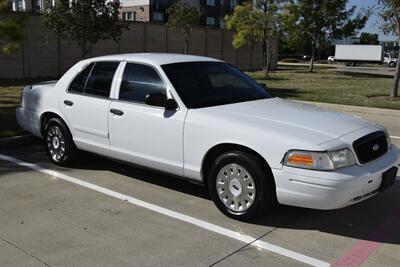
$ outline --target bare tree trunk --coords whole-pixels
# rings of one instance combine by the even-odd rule
[[[185,38],[184,42],[185,40],[184,49],[184,54],[187,54],[188,52],[189,37],[189,34],[187,33],[185,33]]]
[[[277,48],[277,47],[274,46],[270,48],[269,56],[268,61],[267,70],[268,68],[268,73],[269,75],[269,71],[271,68],[272,57],[273,57],[275,52]]]
[[[250,71],[253,71],[253,54],[254,46],[252,45],[250,49]]]
[[[394,79],[393,84],[391,95],[391,98],[395,98],[398,97],[398,92],[400,76],[400,50],[399,48],[398,54],[396,66],[396,70]],[[398,39],[398,44],[400,44],[400,34],[399,32]]]
[[[268,51],[267,34],[267,23],[265,23],[263,31],[263,38],[262,40],[263,44],[262,48],[263,58],[263,65],[264,77],[267,78],[268,76]],[[266,12],[265,10],[264,12]]]
[[[315,51],[314,42],[312,42],[312,50],[310,64],[309,68],[309,72],[313,72],[314,70],[314,61]]]
[[[268,78],[268,55],[267,40],[265,39],[263,39],[263,52],[262,50],[263,56],[263,66],[264,78]],[[266,36],[263,37],[266,38]]]

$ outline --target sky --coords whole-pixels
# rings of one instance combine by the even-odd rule
[[[366,25],[366,27],[360,32],[366,32],[375,33],[379,34],[379,39],[380,41],[391,40],[395,40],[395,36],[385,36],[379,28],[381,23],[381,20],[378,14],[378,1],[376,0],[349,0],[348,6],[349,5],[355,5],[359,8],[368,8],[368,6],[376,6],[373,10],[375,14],[372,15],[369,19]]]

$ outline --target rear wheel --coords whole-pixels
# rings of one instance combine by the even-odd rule
[[[208,180],[208,186],[211,197],[218,209],[230,217],[241,220],[250,220],[265,215],[267,210],[275,204],[275,188],[272,175],[266,168],[265,163],[253,155],[249,153],[241,151],[231,151],[223,154],[216,159],[210,170]]]
[[[76,146],[73,142],[72,137],[66,125],[61,119],[57,118],[51,118],[46,124],[43,136],[43,140],[47,154],[51,161],[58,165],[64,166],[70,163],[76,158],[77,150]]]

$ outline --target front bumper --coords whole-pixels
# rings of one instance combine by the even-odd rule
[[[382,174],[391,168],[400,165],[400,150],[392,144],[387,153],[378,159],[362,166],[356,165],[329,172],[309,170],[283,166],[282,170],[273,170],[276,186],[276,190],[278,202],[282,204],[323,210],[336,209],[348,206],[366,199],[376,194],[382,182]]]

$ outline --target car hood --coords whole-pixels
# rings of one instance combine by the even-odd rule
[[[285,100],[278,98],[270,98],[261,100],[251,101],[219,106],[208,108],[212,112],[213,116],[221,116],[225,119],[230,118],[236,120],[249,126],[264,129],[269,132],[274,131],[279,133],[277,134],[296,136],[297,138],[312,139],[314,144],[319,144],[339,138],[344,135],[374,124],[360,118],[344,114],[312,105]]]

